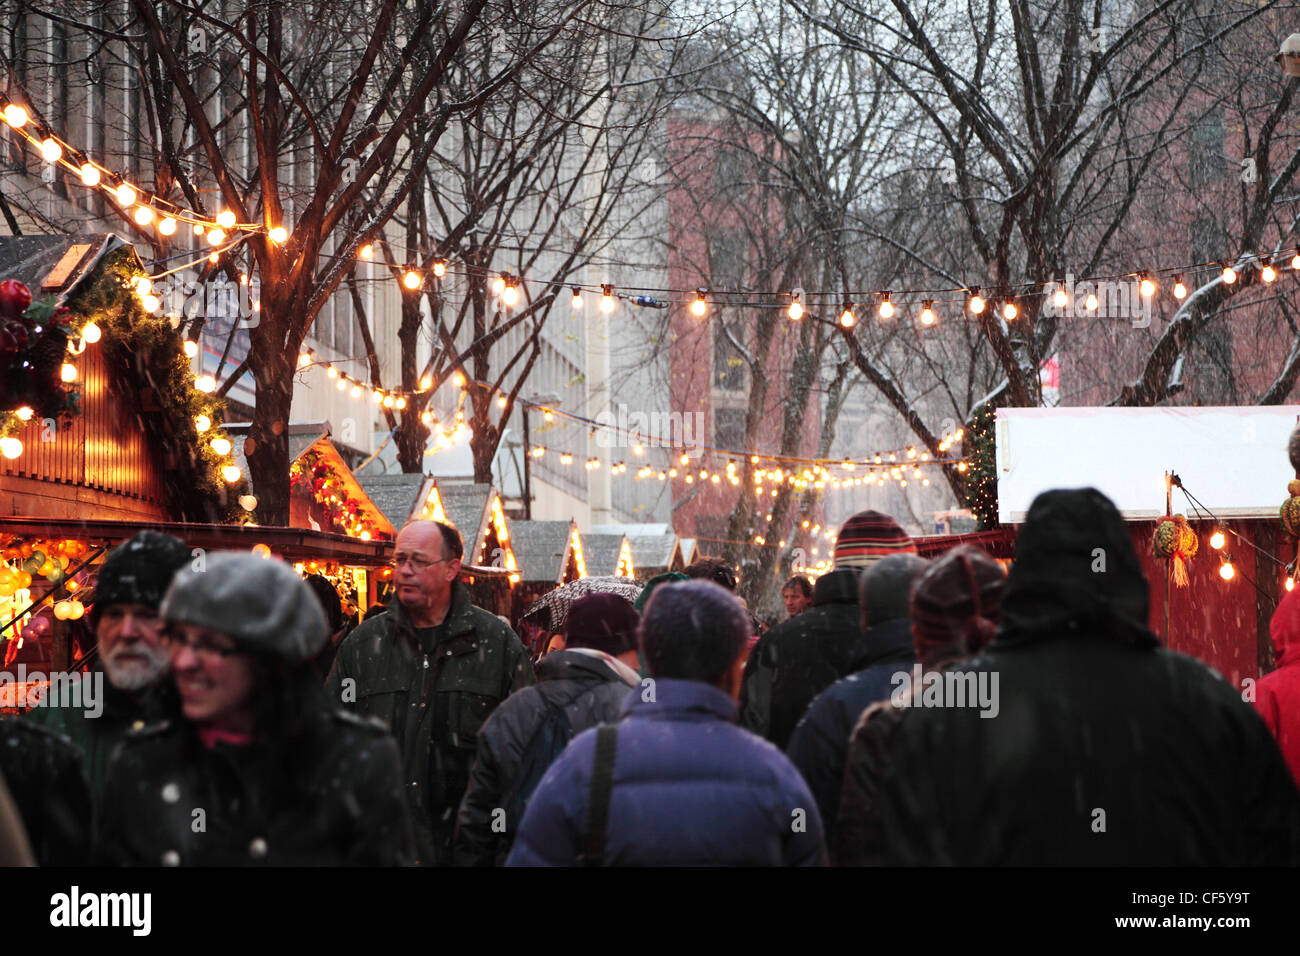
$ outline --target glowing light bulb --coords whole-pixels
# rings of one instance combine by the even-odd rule
[[[498,407],[502,409],[506,408],[508,401],[506,396],[503,395],[498,397],[497,402]]]
[[[136,208],[133,217],[135,222],[141,226],[146,226],[153,221],[154,215],[153,210],[146,206],[141,205]]]
[[[206,238],[209,244],[214,246],[219,245],[226,240],[226,235],[224,231],[218,228],[214,228],[209,231]]]
[[[282,244],[287,241],[288,233],[286,229],[280,225],[269,230],[268,237],[273,243]]]
[[[207,432],[211,426],[211,419],[205,414],[201,414],[195,417],[195,423],[196,431],[200,434]]]
[[[1210,536],[1210,547],[1216,550],[1222,549],[1225,542],[1225,536],[1221,531],[1217,530]]]
[[[407,405],[407,400],[403,397],[398,397],[396,400],[396,408],[399,410],[404,410]]]
[[[1291,260],[1291,268],[1294,270],[1300,270],[1300,252],[1297,252]]]
[[[920,320],[923,325],[927,326],[931,326],[937,321],[937,317],[932,307],[931,301],[927,300],[923,304],[923,309],[920,315]]]
[[[894,315],[895,311],[894,307],[890,299],[890,292],[885,292],[878,310],[881,317],[885,319],[889,319]]]
[[[1141,278],[1139,288],[1141,296],[1149,298],[1156,292],[1156,284],[1150,277],[1145,275]]]
[[[1008,302],[1004,305],[1003,313],[1004,317],[1008,322],[1014,320],[1018,314],[1018,310],[1014,303]]]
[[[504,276],[498,276],[494,279],[492,288],[494,293],[499,296],[504,292],[507,286],[506,280]]]
[[[88,162],[81,165],[79,171],[81,179],[84,185],[91,187],[97,186],[101,181],[101,174],[99,169],[91,163]]]
[[[351,390],[351,397],[357,398],[361,396],[361,387],[358,385],[354,385]]]
[[[152,313],[157,312],[161,305],[161,299],[157,296],[153,294],[147,294],[142,299],[142,306],[147,312]]]
[[[517,286],[513,283],[509,283],[504,288],[501,294],[503,304],[508,307],[512,307],[518,302],[519,294]]]
[[[25,125],[29,120],[29,115],[26,109],[19,105],[11,103],[4,108],[3,113],[4,120],[12,127],[16,128],[20,128]]]
[[[978,291],[973,291],[969,301],[969,309],[974,314],[981,314],[985,307],[985,301],[978,293]]]
[[[75,365],[66,362],[61,365],[61,380],[66,383],[70,383],[76,381],[77,377],[77,370]]]
[[[369,242],[360,247],[358,254],[360,258],[368,260],[372,258],[373,252],[373,246]]]
[[[571,306],[574,311],[579,311],[583,308],[584,302],[581,294],[581,290],[577,287],[572,288]]]
[[[1085,301],[1085,308],[1089,311],[1096,311],[1100,305],[1096,295],[1090,292]]]
[[[128,207],[136,202],[137,198],[137,191],[127,183],[121,183],[114,192],[115,197],[121,206]]]
[[[231,442],[227,439],[223,437],[214,437],[209,444],[213,451],[222,456],[229,454],[232,448]]]
[[[840,323],[843,328],[852,328],[856,320],[851,306],[846,306],[840,316]]]
[[[403,280],[405,287],[412,290],[419,288],[420,284],[420,275],[414,271],[407,271]]]
[[[1064,308],[1068,303],[1068,294],[1064,283],[1062,283],[1058,289],[1054,292],[1053,299],[1053,305],[1057,308]]]
[[[1235,569],[1231,561],[1226,561],[1220,568],[1219,573],[1222,579],[1226,581],[1229,581],[1233,579],[1235,575]]]
[[[1265,260],[1261,270],[1261,279],[1266,283],[1271,283],[1275,281],[1277,277],[1277,272],[1269,260]]]
[[[10,436],[0,438],[0,453],[4,458],[12,460],[17,458],[23,453],[23,445],[20,439]]]
[[[165,217],[160,222],[158,228],[160,233],[165,236],[169,236],[175,233],[177,226],[176,219],[169,217]]]
[[[340,391],[346,390],[347,385],[347,381],[343,378],[339,378],[336,384],[336,389]]]
[[[1285,588],[1288,592],[1294,590],[1295,586],[1295,582],[1292,576],[1288,576],[1285,581]]]
[[[199,391],[205,393],[210,393],[216,390],[216,382],[214,377],[208,373],[199,377],[195,383],[195,388]]]
[[[34,410],[29,406],[22,406],[15,411],[15,414],[20,420],[25,422],[30,421],[34,414]]]
[[[789,318],[794,321],[800,320],[804,313],[804,309],[800,299],[800,292],[795,292],[791,294],[791,302],[787,310]]]
[[[62,155],[62,148],[60,144],[52,138],[45,138],[40,145],[40,151],[43,159],[47,162],[53,163],[58,161]]]
[[[698,288],[696,297],[690,307],[691,313],[697,317],[702,317],[706,315],[708,310],[708,305],[706,299],[706,290],[703,288]]]
[[[1175,277],[1175,283],[1172,292],[1176,299],[1181,300],[1187,296],[1187,289],[1182,280],[1181,277]]]
[[[193,231],[196,236],[200,236],[204,234],[206,228],[203,224],[199,223],[194,223],[192,227]]]
[[[422,391],[426,391],[432,386],[432,375],[426,374],[420,379],[420,388]]]
[[[1231,285],[1235,283],[1237,279],[1237,272],[1230,266],[1225,266],[1221,274],[1222,280],[1226,285]]]
[[[101,340],[102,335],[102,331],[98,325],[94,322],[90,321],[82,328],[82,337],[85,342],[89,344],[94,344]]]
[[[216,218],[217,224],[224,229],[230,229],[236,224],[236,218],[234,212],[230,210],[226,209],[219,212]]]
[[[222,474],[226,482],[230,484],[235,484],[240,480],[241,476],[240,470],[237,466],[231,465],[227,465],[222,468]]]
[[[385,395],[383,398],[382,403],[385,408],[391,408],[395,405],[395,400],[392,395]]]
[[[185,355],[189,358],[194,358],[198,353],[198,342],[188,339],[183,342],[183,350]]]
[[[613,292],[613,286],[607,284],[602,286],[603,291],[599,307],[601,312],[607,314],[611,314],[615,309],[617,304]]]
[[[447,269],[446,261],[438,260],[433,263],[432,269],[433,275],[438,278],[441,278],[445,276]]]

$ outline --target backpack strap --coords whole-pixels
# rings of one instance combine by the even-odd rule
[[[577,863],[583,866],[603,866],[604,861],[606,834],[613,783],[613,774],[617,745],[617,724],[603,723],[598,726],[584,832],[581,838]]]

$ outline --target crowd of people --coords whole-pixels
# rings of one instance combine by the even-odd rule
[[[1120,515],[1104,495],[1087,488],[1039,495],[1020,530],[1010,574],[983,551],[963,545],[927,561],[893,518],[871,510],[853,516],[838,532],[831,570],[814,582],[795,576],[781,590],[789,619],[764,632],[739,596],[735,569],[716,558],[649,580],[637,597],[594,591],[552,618],[544,655],[536,662],[506,621],[474,605],[460,575],[463,543],[449,524],[409,522],[394,541],[392,599],[349,632],[328,581],[304,581],[284,562],[247,553],[196,554],[171,536],[145,530],[111,552],[97,576],[90,618],[99,658],[83,681],[103,681],[102,709],[48,705],[0,722],[0,862],[52,865],[788,865],[1011,864],[1229,865],[1300,864],[1300,592],[1285,595],[1271,623],[1279,668],[1259,680],[1253,705],[1204,664],[1162,647],[1148,626],[1148,584]]]

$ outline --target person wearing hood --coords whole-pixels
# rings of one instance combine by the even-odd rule
[[[306,865],[402,865],[413,861],[413,837],[402,790],[397,747],[381,723],[330,708],[312,663],[328,636],[325,614],[309,587],[285,562],[240,551],[207,554],[204,567],[180,571],[161,604],[165,639],[181,700],[182,717],[129,732],[111,764],[106,783],[98,859],[108,864],[157,866]]]
[[[992,644],[953,674],[992,693],[977,706],[957,706],[941,692],[938,707],[928,694],[916,695],[880,748],[889,770],[876,779],[872,806],[881,840],[875,862],[891,865],[1069,865],[1172,866],[1275,865],[1300,863],[1300,794],[1268,730],[1239,693],[1200,661],[1163,648],[1149,627],[1149,589],[1125,523],[1109,498],[1090,488],[1043,492],[1033,502],[1017,538],[1015,558],[1001,605],[1002,621]],[[845,833],[845,809],[842,805],[839,831]]]
[[[859,599],[863,654],[855,664],[855,673],[836,682],[815,698],[792,734],[786,753],[807,781],[820,809],[828,847],[832,845],[849,740],[857,721],[867,706],[890,697],[895,673],[909,671],[916,660],[911,630],[910,596],[913,585],[929,563],[913,553],[889,555],[861,574]]]
[[[1290,591],[1285,594],[1270,622],[1270,632],[1276,657],[1276,669],[1256,681],[1254,706],[1275,739],[1296,782],[1300,786],[1300,592]]]
[[[842,787],[836,787],[836,830],[828,840],[828,852],[836,865],[862,865],[875,862],[881,842],[878,817],[873,813],[875,784],[883,770],[880,753],[897,723],[919,694],[924,703],[924,680],[918,688],[914,677],[956,667],[990,643],[1001,617],[1000,609],[1007,578],[997,561],[975,547],[958,546],[925,566],[909,592],[911,660],[920,667],[894,664],[884,694],[864,708],[849,727],[843,747],[839,753]]]
[[[32,708],[23,718],[68,737],[82,753],[84,769],[94,803],[98,805],[110,756],[131,728],[174,717],[179,707],[169,673],[169,656],[161,641],[163,622],[157,609],[175,573],[194,559],[190,547],[176,537],[146,529],[112,550],[97,574],[89,622],[98,642],[98,660],[94,670],[81,678],[92,683],[90,694],[101,688],[95,708],[48,705]]]
[[[600,723],[616,721],[629,690],[640,685],[636,632],[639,616],[627,598],[609,593],[594,593],[574,602],[567,617],[560,647],[542,659],[537,669],[539,683],[516,692],[498,707],[481,729],[468,787],[459,809],[454,848],[458,865],[503,865],[529,800],[546,769],[573,736]]]
[[[854,515],[840,529],[833,552],[833,569],[815,582],[811,609],[767,631],[753,648],[747,661],[740,699],[740,725],[766,738],[784,751],[796,725],[815,696],[837,680],[854,672],[867,653],[858,604],[859,578],[861,572],[891,554],[916,553],[915,544],[890,516],[868,510]]]

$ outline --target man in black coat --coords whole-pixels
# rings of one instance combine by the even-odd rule
[[[454,850],[457,865],[504,865],[531,793],[519,791],[541,781],[530,749],[549,746],[541,737],[549,715],[556,711],[565,742],[591,726],[618,720],[620,709],[631,688],[639,684],[636,628],[640,617],[625,597],[597,592],[574,603],[566,619],[562,648],[547,655],[537,667],[538,684],[518,691],[500,704],[480,730],[469,785],[459,809]]]
[[[860,596],[863,653],[851,675],[836,682],[817,696],[795,728],[786,753],[804,777],[817,800],[829,848],[837,815],[850,737],[864,709],[878,701],[888,699],[894,686],[892,679],[896,673],[910,671],[916,659],[912,637],[909,600],[913,583],[927,567],[927,561],[912,553],[887,556],[861,575]]]
[[[0,777],[7,781],[18,813],[23,822],[37,863],[42,866],[81,866],[91,863],[92,827],[92,807],[90,790],[83,772],[80,753],[69,737],[57,731],[23,720],[0,720]]]
[[[856,671],[869,650],[864,641],[858,604],[859,573],[888,555],[917,552],[914,543],[889,515],[867,510],[851,517],[839,531],[833,553],[834,569],[815,582],[811,608],[766,632],[755,645],[746,664],[740,699],[740,725],[760,735],[784,750],[795,727],[814,697],[834,682]]]
[[[1003,621],[991,646],[957,670],[996,688],[996,707],[939,706],[921,699],[895,713],[884,733],[871,733],[869,720],[857,728],[846,774],[846,794],[851,780],[881,842],[868,859],[889,865],[1202,865],[1293,864],[1300,862],[1300,795],[1266,727],[1235,689],[1194,658],[1163,649],[1148,627],[1148,588],[1129,534],[1113,504],[1095,489],[1047,491],[1034,500],[1017,540],[1016,557],[1002,604]]]

